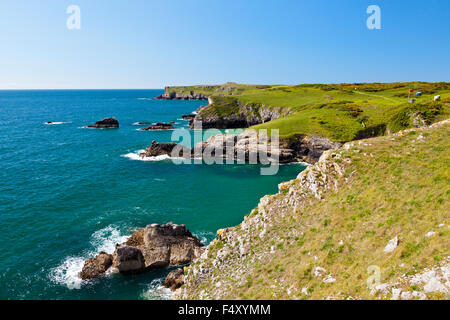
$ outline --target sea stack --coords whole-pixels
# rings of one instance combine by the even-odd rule
[[[105,118],[104,120],[98,121],[93,125],[88,125],[88,128],[96,128],[100,129],[107,128],[119,128],[119,124],[118,120],[114,117],[110,118]]]

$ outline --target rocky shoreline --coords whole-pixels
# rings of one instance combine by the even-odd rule
[[[271,158],[275,161],[281,163],[304,162],[312,164],[318,161],[323,152],[341,147],[343,143],[333,142],[328,139],[320,137],[299,136],[290,141],[281,141],[279,148],[272,149],[267,139],[259,137],[256,132],[250,130],[238,135],[233,135],[221,134],[211,137],[207,140],[197,144],[192,149],[176,143],[159,143],[155,141],[140,154],[140,158],[151,157],[155,157],[163,155],[192,159],[197,158],[222,160],[229,159],[236,161],[241,160],[248,162],[253,161],[258,163],[267,164],[267,158]],[[220,154],[215,154],[215,150],[222,151]]]

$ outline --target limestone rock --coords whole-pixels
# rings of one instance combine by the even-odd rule
[[[145,261],[142,253],[140,249],[124,244],[120,244],[122,245],[117,245],[116,249],[113,255],[114,259],[113,260],[113,265],[119,272],[123,273],[136,272],[142,272],[145,268]]]
[[[386,253],[388,253],[394,251],[397,247],[399,242],[398,237],[394,237],[396,238],[391,239],[386,246],[383,251]]]
[[[169,273],[165,280],[163,284],[163,286],[170,289],[174,291],[179,288],[184,284],[184,278],[185,278],[183,269],[179,268]]]
[[[104,252],[102,252],[94,258],[90,258],[85,261],[82,271],[80,272],[80,276],[83,280],[95,278],[99,277],[107,271],[107,270],[112,264],[113,256]]]

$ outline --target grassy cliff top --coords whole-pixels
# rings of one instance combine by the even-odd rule
[[[414,116],[419,114],[424,121],[430,123],[447,118],[450,113],[450,83],[444,82],[437,83],[415,82],[408,83],[379,83],[333,84],[278,85],[245,85],[233,83],[228,83],[224,85],[180,87],[172,87],[168,90],[187,94],[192,91],[216,97],[217,103],[213,104],[209,113],[214,113],[220,116],[236,111],[236,105],[250,104],[256,106],[264,105],[269,108],[282,107],[288,108],[290,112],[288,116],[256,126],[257,129],[279,129],[281,137],[288,138],[298,134],[315,135],[327,137],[335,141],[349,141],[363,137],[371,131],[381,135],[386,131],[393,132],[413,126]],[[411,89],[415,92],[410,96],[418,101],[414,104],[408,103],[408,94]],[[434,95],[441,95],[441,102],[433,102]],[[422,92],[422,97],[413,95],[418,91]]]
[[[296,179],[281,185],[279,194],[264,197],[257,208],[238,226],[225,231],[208,248],[207,254],[188,268],[184,298],[241,299],[390,299],[395,292],[403,292],[405,299],[429,298],[448,299],[450,292],[443,273],[449,272],[450,254],[450,188],[450,157],[448,151],[450,140],[450,121],[445,121],[428,128],[412,129],[393,135],[352,142],[337,151],[328,152],[327,158],[309,168]],[[380,271],[379,288],[373,291],[368,288],[367,282],[375,267]],[[389,241],[398,237],[398,246],[391,252],[384,251]],[[437,271],[430,276],[430,270]],[[433,283],[431,277],[438,279]]]

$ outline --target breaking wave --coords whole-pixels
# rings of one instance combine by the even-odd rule
[[[113,253],[115,249],[115,244],[124,242],[130,237],[122,235],[117,227],[111,225],[92,233],[91,240],[92,249],[80,256],[67,256],[62,263],[50,271],[50,279],[55,283],[63,285],[72,290],[75,289],[81,289],[82,285],[88,281],[83,281],[79,276],[84,264],[85,260],[96,255],[101,252]]]

